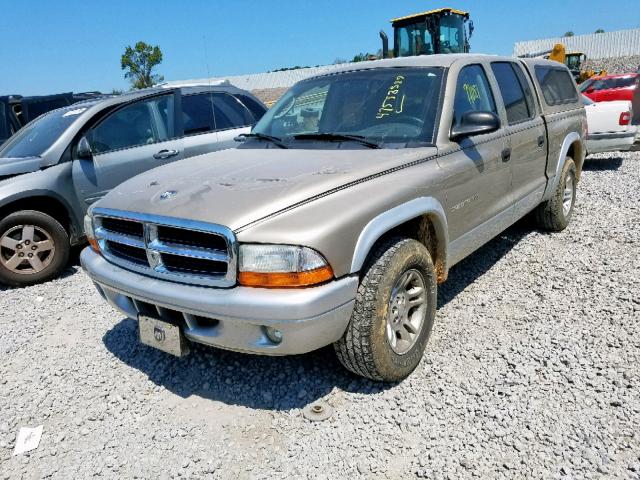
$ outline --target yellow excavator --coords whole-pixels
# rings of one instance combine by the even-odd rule
[[[597,75],[601,76],[607,74],[607,70],[602,70],[597,72],[592,69],[583,69],[583,65],[587,58],[585,54],[581,52],[571,52],[567,53],[564,45],[560,43],[554,45],[552,50],[522,56],[525,57],[542,57],[565,64],[569,69],[573,75],[577,83],[581,83],[591,77]]]
[[[442,8],[411,15],[392,19],[394,44],[392,52],[389,48],[389,40],[387,34],[381,30],[380,35],[382,42],[382,58],[389,58],[449,53],[468,53],[470,49],[469,41],[474,29],[473,23],[468,12],[450,8]]]

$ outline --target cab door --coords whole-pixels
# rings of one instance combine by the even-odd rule
[[[519,64],[507,61],[491,62],[491,68],[497,83],[504,108],[504,114],[506,118],[505,133],[505,150],[508,154],[507,162],[511,171],[513,200],[515,217],[519,218],[534,208],[542,198],[546,182],[545,169],[546,165],[547,145],[546,129],[542,117],[537,112],[532,91],[532,85]]]
[[[438,160],[445,173],[445,181],[442,188],[445,198],[445,206],[448,222],[452,264],[463,258],[512,223],[511,171],[505,158],[504,127],[496,131],[462,138],[451,143],[451,150],[443,149],[439,156]],[[465,113],[473,111],[491,112],[498,115],[494,93],[483,65],[471,64],[462,68],[457,79],[453,110],[453,125],[457,124]]]
[[[136,175],[145,171],[183,158],[183,140],[176,137],[175,92],[170,92],[129,103],[115,110],[92,126],[85,134],[92,151],[92,159],[73,159],[73,180],[77,195],[89,205],[100,199],[113,188]]]

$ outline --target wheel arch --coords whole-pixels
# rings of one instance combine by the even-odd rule
[[[431,254],[439,284],[446,279],[448,272],[448,228],[444,209],[438,200],[432,197],[421,197],[402,204],[384,212],[371,220],[364,228],[358,237],[351,265],[351,273],[360,272],[370,253],[379,242],[391,236],[400,234],[417,240],[424,244]]]
[[[72,240],[77,239],[82,235],[74,221],[72,215],[72,211],[66,202],[57,195],[51,192],[43,191],[35,192],[22,192],[22,194],[13,196],[6,199],[0,204],[0,219],[18,211],[25,210],[35,210],[46,214],[57,220],[65,229]]]
[[[561,148],[555,173],[554,186],[557,184],[565,162],[568,156],[572,158],[576,166],[576,176],[579,181],[586,152],[586,148],[579,134],[574,131],[566,135]]]

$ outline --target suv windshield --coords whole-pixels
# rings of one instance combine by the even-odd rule
[[[74,121],[80,113],[86,110],[86,107],[74,105],[45,114],[18,131],[3,147],[0,151],[0,157],[7,158],[22,158],[40,156],[51,146]]]
[[[307,144],[309,140],[329,142],[339,140],[349,142],[348,138],[339,139],[338,136],[351,136],[377,144],[433,143],[433,139],[443,74],[443,68],[379,68],[324,76],[297,83],[269,110],[253,129],[253,134],[268,135],[284,142],[292,149]]]

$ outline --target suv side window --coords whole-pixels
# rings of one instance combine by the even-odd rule
[[[463,114],[472,111],[489,111],[497,114],[495,102],[489,83],[484,70],[480,65],[469,65],[462,68],[458,77],[456,92],[454,103],[454,124],[460,123]]]
[[[253,125],[256,121],[250,111],[236,98],[226,93],[206,93],[182,96],[182,111],[184,131],[184,135],[193,135],[246,126]]]
[[[567,69],[542,66],[535,66],[536,77],[541,87],[545,102],[550,106],[576,102],[578,99],[577,91],[573,80]]]
[[[175,129],[173,124],[174,112],[174,95],[165,95],[133,103],[117,110],[109,115],[89,131],[86,136],[95,155],[121,149],[156,143],[175,137]]]
[[[240,95],[233,95],[237,98],[249,109],[252,114],[254,118],[254,123],[261,119],[264,114],[266,110],[261,104],[252,98],[245,95],[238,94]]]
[[[184,135],[193,135],[211,132],[215,130],[215,125],[213,109],[210,93],[182,96],[182,114],[184,131]]]
[[[493,62],[491,66],[497,81],[507,114],[507,120],[510,125],[525,121],[532,117],[532,113],[529,102],[527,102],[524,91],[519,79],[517,77],[512,62]]]
[[[216,125],[218,130],[237,128],[252,125],[255,121],[248,109],[236,98],[231,95],[223,93],[213,94],[213,100]]]

